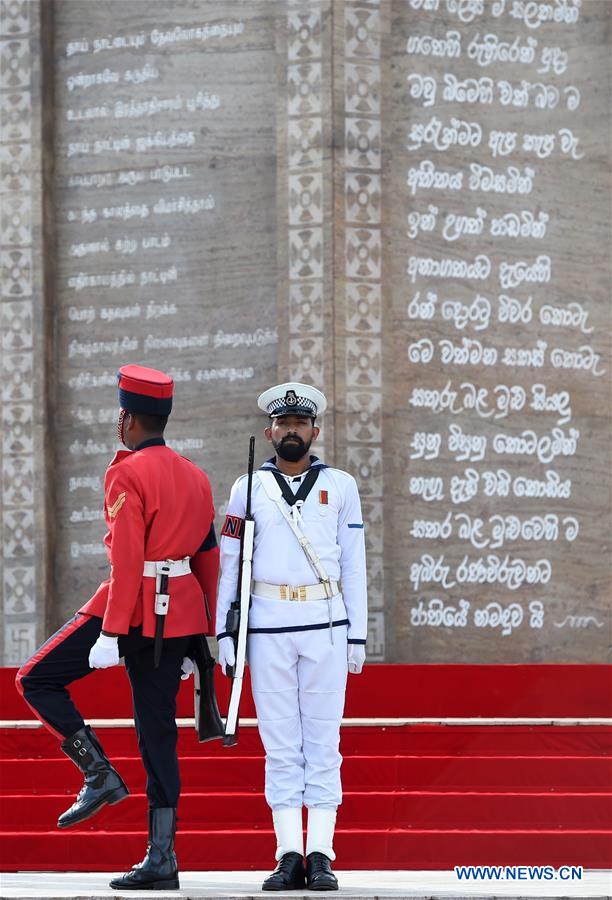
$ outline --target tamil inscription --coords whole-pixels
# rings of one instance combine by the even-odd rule
[[[248,434],[256,422],[255,396],[276,376],[275,106],[274,6],[264,2],[147,4],[73,2],[56,4],[56,136],[57,320],[57,431],[58,621],[87,598],[107,569],[102,508],[103,472],[116,447],[115,426],[117,414],[116,372],[121,363],[134,362],[165,370],[175,378],[175,407],[167,432],[170,445],[209,471],[221,512],[233,480],[245,467]]]

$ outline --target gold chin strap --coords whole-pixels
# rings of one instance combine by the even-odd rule
[[[117,435],[119,442],[125,446],[124,435],[124,425],[125,419],[128,414],[127,410],[121,408],[119,414],[117,425]]]

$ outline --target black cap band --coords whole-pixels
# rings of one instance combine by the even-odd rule
[[[314,419],[316,416],[316,411],[312,406],[308,407],[296,406],[283,406],[275,408],[272,412],[269,413],[270,418],[274,418],[282,416],[291,415],[302,417],[306,417]]]
[[[267,409],[269,416],[274,417],[293,414],[294,415],[314,418],[317,414],[317,409],[315,403],[308,398],[302,396],[298,396],[292,391],[288,391],[284,397],[277,398],[269,404]]]
[[[132,414],[144,414],[162,416],[169,416],[172,408],[172,397],[166,398],[157,398],[126,391],[119,387],[119,403],[121,408]]]

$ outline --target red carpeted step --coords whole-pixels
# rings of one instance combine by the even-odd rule
[[[354,828],[434,828],[442,823],[447,828],[572,828],[577,829],[612,828],[612,793],[527,793],[529,794],[438,791],[345,792],[338,816],[338,826]],[[200,793],[184,792],[180,800],[179,817],[181,830],[232,828],[269,828],[270,812],[262,793]],[[65,794],[49,795],[13,795],[0,797],[0,833],[10,831],[18,821],[23,832],[55,828],[57,817],[72,803],[72,795]],[[79,831],[140,830],[147,817],[147,802],[144,794],[135,794],[113,807],[107,807],[81,825]]]
[[[366,666],[359,678],[348,678],[345,717],[475,717],[609,717],[611,713],[609,682],[611,667],[606,665],[570,664],[492,665],[454,665],[434,664],[412,665],[375,664]],[[130,717],[132,707],[128,678],[122,666],[96,672],[72,685],[73,696],[83,715],[88,718]],[[15,689],[16,668],[0,668],[0,720],[33,718],[32,712]],[[177,709],[178,717],[193,716],[193,684],[190,678],[181,684]],[[230,685],[216,666],[215,686],[221,711],[227,710]],[[245,717],[255,716],[247,667],[241,714]]]
[[[400,726],[344,726],[341,733],[341,751],[344,756],[359,755],[424,755],[439,754],[463,756],[546,756],[557,755],[612,756],[612,728],[601,726],[470,726],[420,725]],[[63,758],[57,739],[42,728],[0,728],[0,758],[40,757]],[[263,749],[257,729],[253,727],[242,727],[238,747],[224,748],[220,740],[199,744],[193,727],[186,726],[179,729],[179,754],[183,756],[204,753],[208,756],[225,756],[231,754],[262,756]],[[138,756],[134,726],[110,728],[102,727],[97,730],[109,757]]]
[[[478,784],[479,790],[515,791],[519,790],[536,791],[553,785],[560,790],[589,792],[606,789],[612,781],[612,759],[604,757],[557,756],[549,759],[541,757],[457,757],[440,755],[428,757],[410,756],[373,756],[347,757],[343,764],[343,782],[347,790],[471,789]],[[264,758],[233,756],[222,757],[201,755],[181,758],[181,775],[184,786],[196,791],[233,788],[242,790],[248,785],[256,792],[263,786]],[[5,760],[2,766],[1,787],[4,792],[39,793],[56,793],[65,790],[77,790],[80,785],[79,770],[67,759],[33,760]],[[141,791],[144,787],[144,769],[139,759],[115,757],[113,762],[132,790]]]
[[[339,811],[336,847],[342,868],[449,868],[456,864],[574,864],[597,868],[612,867],[611,789],[612,779],[612,729],[589,724],[578,726],[483,726],[477,723],[467,726],[346,727],[342,734],[344,802]],[[146,846],[144,776],[133,728],[99,729],[107,750],[135,793],[123,803],[105,810],[77,830],[59,831],[55,826],[56,815],[68,806],[82,782],[77,769],[60,753],[56,739],[40,729],[0,729],[1,780],[0,867],[6,870],[103,870],[120,873],[142,857]],[[346,716],[462,716],[609,717],[609,692],[604,686],[609,666],[372,666],[358,679],[349,679]],[[199,745],[191,728],[180,728],[179,744],[184,790],[180,808],[177,848],[183,869],[271,869],[275,843],[263,794],[263,750],[255,728],[243,728],[238,747],[227,751],[217,742]],[[125,672],[116,669],[98,673],[75,686],[75,699],[89,718],[130,717],[131,701]],[[0,669],[0,718],[28,718],[32,714],[12,687],[13,671]],[[177,715],[193,715],[192,684],[182,684]],[[220,705],[226,707],[228,681],[218,677]],[[243,715],[254,716],[247,682]]]
[[[182,783],[196,790],[217,789],[235,789],[242,790],[251,785],[253,791],[260,790],[264,780],[264,758],[233,756],[228,758],[206,757],[202,756],[182,758],[180,762]],[[48,760],[8,760],[3,763],[0,773],[0,788],[4,794],[9,790],[43,794],[79,790],[83,778],[70,760],[63,758]],[[143,791],[145,783],[144,767],[140,759],[115,757],[112,762],[133,792]]]
[[[37,758],[64,759],[59,740],[44,728],[26,729],[7,728],[0,729],[0,759],[36,757]],[[194,727],[182,726],[179,730],[178,752],[180,756],[204,754],[208,756],[229,756],[233,755],[263,757],[264,750],[256,727],[241,728],[238,746],[231,748],[224,748],[220,739],[199,744]],[[118,727],[96,727],[95,730],[103,745],[106,753],[110,758],[129,757],[140,757],[134,725]]]
[[[465,831],[442,829],[338,829],[335,841],[339,869],[449,869],[458,864],[517,865],[581,865],[587,868],[601,868],[603,860],[610,859],[612,854],[612,832],[594,829],[590,831],[519,829],[476,829]],[[143,857],[146,844],[145,832],[118,832],[60,833],[35,832],[27,835],[17,832],[4,833],[2,841],[0,871],[24,870],[124,871]],[[176,848],[181,868],[185,870],[240,870],[265,869],[273,866],[275,840],[272,830],[233,830],[178,832]]]

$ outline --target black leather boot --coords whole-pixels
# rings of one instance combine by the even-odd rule
[[[320,852],[315,851],[309,854],[306,859],[306,885],[309,890],[321,891],[338,890],[338,882],[331,868],[331,861],[327,856]]]
[[[127,890],[162,890],[179,889],[178,865],[174,849],[174,841],[176,829],[176,808],[154,808],[149,810],[149,839],[145,856],[142,862],[134,866],[130,872],[111,881],[109,886],[114,889]]]
[[[290,852],[283,855],[279,861],[276,868],[272,874],[266,878],[262,885],[262,891],[277,891],[297,889],[303,888],[305,882],[303,857],[298,852]]]
[[[88,819],[106,804],[114,805],[128,796],[129,792],[123,780],[110,763],[93,729],[89,725],[84,727],[62,742],[61,749],[77,766],[85,775],[84,784],[73,805],[58,818],[58,828],[66,828]]]

